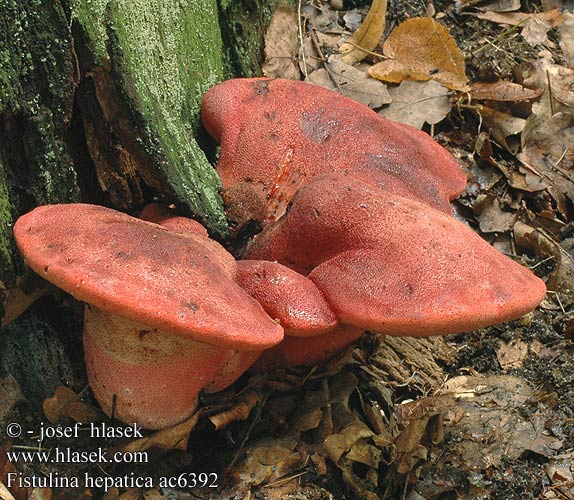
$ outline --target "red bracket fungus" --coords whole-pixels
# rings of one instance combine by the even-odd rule
[[[237,262],[238,269],[236,280],[247,293],[259,302],[270,317],[278,320],[284,330],[285,335],[299,337],[310,337],[325,334],[334,329],[338,322],[337,318],[314,283],[305,277],[289,268],[275,262],[256,260],[241,260]]]
[[[236,265],[234,258],[217,243],[200,234],[193,233],[181,234],[103,207],[81,204],[41,206],[18,219],[14,228],[16,242],[28,265],[40,275],[87,304],[85,318],[85,354],[90,386],[105,412],[127,422],[137,422],[147,428],[160,428],[172,425],[186,418],[195,410],[199,389],[211,383],[220,389],[235,380],[246,367],[244,362],[237,364],[237,351],[256,352],[248,356],[252,362],[260,352],[280,342],[283,337],[282,328],[267,316],[262,307],[235,283]]]
[[[217,169],[223,183],[226,202],[242,207],[239,211],[230,208],[233,222],[240,226],[251,220],[258,220],[265,229],[248,246],[243,258],[279,262],[313,280],[340,321],[339,329],[350,338],[368,330],[393,335],[435,335],[459,332],[518,317],[535,307],[546,293],[544,283],[527,270],[496,251],[465,225],[454,220],[449,202],[464,190],[467,178],[452,156],[424,133],[408,126],[388,121],[365,106],[326,89],[298,81],[262,79],[232,79],[213,88],[203,97],[202,114],[205,127],[222,144]],[[280,345],[260,357],[259,365],[317,361],[303,346],[330,354],[334,341],[344,345],[345,335],[338,338],[334,331],[304,340],[288,335]],[[268,207],[275,204],[285,206],[290,200],[292,204],[286,215],[268,213]],[[282,199],[275,201],[277,191]]]
[[[259,260],[239,260],[236,280],[249,294],[259,302],[270,317],[276,319],[284,329],[285,337],[281,343],[263,353],[256,363],[256,368],[260,370],[278,367],[319,364],[329,359],[355,341],[363,334],[363,330],[338,324],[338,318],[332,311],[319,290],[312,281],[285,266],[274,262]]]
[[[394,195],[351,176],[339,173],[318,176],[298,191],[287,214],[256,237],[245,253],[245,257],[251,259],[276,260],[308,276],[322,292],[330,306],[342,323],[385,334],[396,335],[440,335],[465,331],[516,318],[535,308],[545,294],[545,284],[531,272],[497,251],[464,224],[415,200]]]
[[[254,365],[255,370],[263,370],[296,366],[312,366],[324,363],[351,345],[365,333],[364,329],[343,324],[339,324],[335,329],[326,334],[310,337],[285,336],[284,340],[279,344],[263,352]]]
[[[362,181],[402,196],[414,198],[448,214],[452,213],[449,203],[465,189],[466,177],[452,156],[426,134],[411,127],[389,121],[358,102],[316,85],[292,80],[258,78],[229,80],[210,89],[203,98],[202,117],[207,130],[222,144],[217,169],[225,189],[224,197],[231,207],[243,203],[252,213],[242,213],[236,223],[242,225],[252,219],[261,221],[263,209],[277,179],[285,176],[284,168],[296,168],[298,176],[305,182],[317,175],[330,172],[346,172]]]
[[[172,231],[183,234],[195,233],[208,237],[208,232],[202,224],[192,219],[175,214],[173,209],[157,203],[152,203],[145,206],[139,214],[139,218],[143,220],[161,225]]]

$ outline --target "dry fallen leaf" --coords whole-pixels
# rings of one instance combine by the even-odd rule
[[[17,318],[33,303],[39,298],[46,294],[49,288],[38,288],[34,289],[28,293],[19,287],[14,289],[9,290],[7,294],[4,315],[1,321],[1,327],[5,327]]]
[[[551,57],[547,57],[538,60],[531,64],[527,71],[525,76],[524,85],[531,88],[541,88],[545,90],[539,102],[533,105],[533,114],[550,116],[558,112],[568,112],[572,113],[574,110],[574,91],[573,87],[574,77],[574,70],[563,66],[558,65],[553,63]]]
[[[28,500],[52,500],[52,490],[49,488],[35,488],[32,492]]]
[[[361,24],[362,18],[361,14],[356,9],[347,12],[343,17],[344,23],[345,21],[345,26],[348,31],[355,32],[359,28]]]
[[[345,370],[333,377],[329,387],[330,418],[332,425],[329,429],[329,433],[323,441],[324,450],[327,456],[340,470],[347,485],[354,493],[356,497],[375,500],[379,498],[375,493],[378,482],[378,470],[381,463],[384,459],[383,450],[391,444],[387,435],[377,435],[349,408],[349,400],[351,396],[357,389],[358,380],[351,372]],[[357,475],[357,465],[370,467],[364,478]]]
[[[249,416],[252,410],[260,401],[260,395],[254,390],[243,395],[241,400],[236,405],[229,409],[220,413],[210,416],[209,419],[217,431],[227,426],[233,422],[241,420],[246,420]]]
[[[369,73],[372,77],[395,83],[399,83],[407,79],[424,81],[432,79],[451,89],[463,91],[468,90],[468,80],[464,68],[464,57],[454,40],[442,25],[430,18],[415,18],[406,21],[393,30],[383,47],[383,52],[389,59],[376,64],[369,69]]]
[[[49,422],[55,425],[62,417],[67,416],[66,409],[72,403],[80,402],[79,396],[71,389],[65,386],[61,386],[56,389],[54,396],[45,400],[43,403],[43,410]]]
[[[554,455],[563,444],[560,440],[547,434],[545,427],[546,417],[530,413],[527,418],[521,416],[521,411],[525,403],[535,395],[524,379],[507,375],[486,377],[475,377],[465,376],[457,377],[446,382],[441,394],[453,394],[457,403],[445,413],[445,434],[452,445],[445,447],[442,460],[449,461],[458,466],[478,472],[499,464],[505,459],[515,459],[527,450],[546,456]],[[440,467],[435,462],[432,467]]]
[[[15,500],[14,496],[8,491],[4,484],[0,481],[0,499],[5,500]]]
[[[513,116],[482,105],[479,111],[484,126],[489,132],[492,138],[502,147],[513,154],[517,154],[520,149],[521,142],[520,135],[525,127],[526,123],[525,119]]]
[[[487,3],[482,3],[476,7],[479,10],[484,12],[488,11],[501,12],[508,12],[518,10],[521,6],[520,0],[495,0]]]
[[[481,232],[486,233],[508,232],[513,226],[516,218],[516,214],[502,210],[500,203],[497,197],[488,194],[483,200],[475,204],[473,208],[478,214],[478,218]]]
[[[191,431],[196,425],[201,412],[199,410],[187,420],[172,427],[158,431],[151,435],[133,441],[121,447],[121,450],[130,452],[145,451],[153,447],[164,449],[172,449],[185,450],[187,445],[188,438]]]
[[[345,63],[340,55],[331,55],[326,65],[326,69],[320,69],[310,74],[307,80],[308,81],[339,92],[346,96],[364,104],[372,108],[379,108],[384,104],[391,102],[391,97],[385,84],[368,76],[367,72],[356,68]]]
[[[574,498],[574,451],[569,451],[568,453],[562,454],[551,458],[549,462],[546,466],[547,474],[551,482],[554,489],[560,492],[562,498]],[[544,498],[561,498],[558,496],[548,496]]]
[[[69,388],[64,386],[61,386],[56,389],[54,396],[45,400],[43,404],[43,409],[46,416],[50,423],[55,424],[60,421],[63,417],[69,417],[78,422],[84,423],[98,420],[102,418],[102,414],[80,400],[79,396]]]
[[[517,247],[522,250],[533,252],[539,258],[550,258],[555,262],[555,267],[547,282],[548,289],[561,292],[565,294],[569,297],[570,301],[574,301],[574,254],[563,246],[568,241],[560,242],[556,241],[549,233],[542,228],[536,228],[519,221],[517,221],[514,227],[514,235]]]
[[[300,72],[296,57],[298,53],[298,27],[296,14],[289,7],[282,7],[275,11],[270,21],[265,37],[265,61],[262,67],[262,71],[265,76],[273,78],[282,78],[300,80]]]
[[[521,85],[503,80],[495,82],[484,82],[473,83],[471,87],[470,93],[472,100],[487,100],[494,101],[515,102],[525,100],[531,100],[536,99],[542,95],[544,89],[534,89],[526,88]]]
[[[534,176],[548,185],[547,190],[557,203],[558,210],[567,221],[569,217],[569,208],[574,200],[574,115],[567,113],[557,113],[551,117],[538,116],[534,112],[528,119],[522,135],[522,151],[517,157],[522,164],[531,171]]]
[[[246,459],[240,462],[234,469],[234,474],[240,482],[242,488],[249,486],[272,482],[277,480],[288,474],[293,470],[301,465],[301,457],[295,450],[298,441],[292,437],[285,437],[276,439],[263,439],[246,449]]]
[[[367,56],[368,52],[374,50],[384,32],[385,26],[387,6],[387,0],[373,0],[369,11],[362,24],[353,35],[349,41],[342,44],[339,50],[343,55],[344,62],[348,64],[353,64],[359,62]],[[366,49],[366,51],[360,49]]]
[[[5,485],[0,480],[0,498],[3,500],[28,500],[31,489],[24,486],[23,484],[21,487],[17,481],[10,485],[10,491],[8,491]],[[13,464],[8,460],[7,451],[9,451],[11,446],[9,443],[3,444],[0,443],[0,479],[6,480],[8,474],[14,473],[18,472]]]
[[[521,32],[521,34],[531,46],[547,43],[548,39],[547,35],[550,30],[559,26],[564,22],[563,14],[557,9],[553,9],[553,10],[536,14],[527,21]]]
[[[380,111],[380,114],[391,120],[407,124],[419,129],[423,127],[424,123],[434,124],[438,123],[446,117],[451,110],[451,106],[448,94],[448,90],[436,81],[432,80],[426,82],[406,81],[402,82],[399,87],[388,89],[392,99],[391,104]]]

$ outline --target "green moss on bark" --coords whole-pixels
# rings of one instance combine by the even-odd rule
[[[104,64],[108,60],[108,56],[106,48],[107,36],[104,20],[106,10],[109,0],[72,0],[71,4],[73,17],[78,21],[86,33],[86,37],[95,62],[99,64]]]
[[[101,73],[87,72],[97,78],[98,99],[111,128],[127,152],[136,159],[139,174],[148,186],[168,200],[176,203],[184,212],[198,216],[213,234],[225,237],[227,225],[219,192],[221,186],[215,171],[196,141],[200,125],[200,105],[204,92],[223,79],[222,45],[215,0],[73,0],[74,15],[87,39],[95,64],[112,71],[112,79]],[[91,151],[114,149],[104,144],[100,146],[91,144]]]
[[[152,158],[161,166],[160,172],[172,190],[178,203],[187,206],[213,231],[222,236],[227,226],[219,193],[220,185],[218,177],[194,138],[199,125],[200,104],[203,94],[222,79],[221,41],[217,16],[217,8],[214,0],[184,0],[176,2],[166,2],[162,0],[132,0],[128,2],[119,0],[110,2],[110,26],[113,50],[112,59],[122,89],[130,104],[135,123],[140,125],[139,130],[143,145]]]
[[[14,272],[12,254],[13,250],[12,245],[12,229],[13,217],[9,201],[9,197],[5,172],[4,162],[0,151],[0,258],[1,268],[0,281],[5,281],[14,276]]]
[[[0,258],[2,262],[1,280],[10,285],[14,279],[14,263],[19,261],[11,236],[11,226],[15,217],[37,205],[78,200],[75,172],[66,145],[67,129],[71,115],[75,84],[71,34],[65,10],[58,1],[48,2],[37,0],[0,0],[0,151]]]

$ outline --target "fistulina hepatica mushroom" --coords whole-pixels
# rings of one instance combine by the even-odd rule
[[[251,352],[259,352],[281,342],[283,329],[265,313],[261,306],[235,283],[236,263],[233,257],[216,242],[200,234],[181,234],[103,207],[81,204],[40,206],[19,219],[13,228],[17,244],[28,265],[37,273],[85,303],[84,344],[89,383],[103,410],[126,422],[137,422],[148,428],[163,428],[174,424],[191,415],[196,407],[198,392],[218,378],[217,389],[234,381],[249,364],[238,362],[238,351],[252,361],[256,358]]]
[[[84,342],[89,384],[105,412],[127,422],[135,421],[148,428],[168,427],[193,413],[200,390],[222,391],[254,363],[260,368],[322,363],[356,340],[366,330],[389,335],[429,336],[456,333],[519,317],[537,306],[545,294],[545,284],[530,271],[495,250],[464,224],[452,218],[449,202],[464,189],[465,175],[450,154],[422,132],[386,120],[364,106],[325,89],[300,82],[262,79],[244,79],[225,82],[206,93],[202,113],[207,128],[222,144],[217,168],[225,188],[224,197],[241,205],[238,227],[254,219],[265,228],[249,242],[240,262],[210,238],[199,224],[155,205],[141,212],[146,222],[106,208],[81,204],[40,207],[17,220],[14,230],[17,244],[30,268],[86,304]]]

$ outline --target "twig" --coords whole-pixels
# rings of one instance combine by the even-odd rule
[[[549,97],[551,112],[552,117],[555,113],[556,114],[553,94],[551,80],[550,75],[548,71],[546,71],[547,83],[548,85]]]
[[[343,94],[342,90],[334,74],[330,68],[318,41],[315,29],[312,29],[311,34],[311,38],[314,45],[321,59],[324,68],[340,94]]]
[[[480,47],[471,53],[472,56],[475,56],[487,49],[489,43],[493,44],[502,39],[506,36],[512,33],[517,30],[520,26],[529,20],[532,16],[528,16],[520,21],[515,25],[508,28],[491,40],[487,40],[487,43],[481,47]]]
[[[266,402],[267,398],[265,397],[261,402],[257,409],[257,411],[238,449],[229,465],[226,467],[226,471],[227,479],[224,484],[226,484],[231,477],[230,473],[232,469],[237,462],[240,456],[244,449],[246,444],[249,439],[254,428],[256,423],[260,420],[263,408]]]
[[[349,40],[345,42],[362,51],[375,57],[376,57],[387,60],[393,58],[383,54],[377,53],[366,49],[362,47],[354,42],[350,40]]]
[[[306,57],[303,37],[302,14],[302,0],[298,0],[298,13],[297,11],[298,19],[298,34],[301,51],[303,67],[303,72],[306,79],[308,78],[308,74],[306,62]]]

